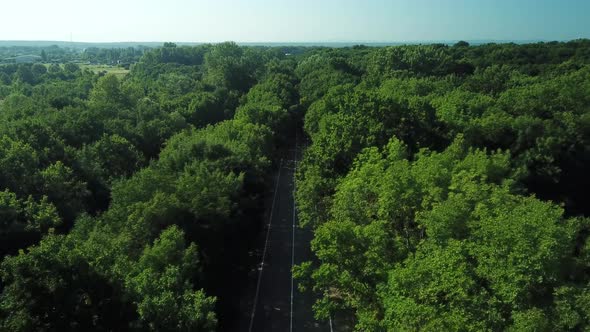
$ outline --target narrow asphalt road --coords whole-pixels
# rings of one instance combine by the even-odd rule
[[[267,216],[264,241],[261,248],[255,278],[255,283],[251,282],[250,290],[246,294],[247,298],[242,305],[243,310],[238,329],[240,331],[256,332],[267,331],[330,331],[328,323],[316,321],[313,316],[312,307],[314,300],[310,294],[299,292],[297,288],[297,280],[292,279],[291,266],[313,259],[312,253],[310,248],[311,232],[298,226],[297,216],[293,194],[294,190],[294,176],[300,151],[294,149],[288,152],[280,164],[280,168],[275,178],[275,188],[269,207],[270,211]]]

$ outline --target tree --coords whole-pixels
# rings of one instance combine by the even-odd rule
[[[98,80],[98,81],[91,92],[89,103],[93,106],[99,108],[108,108],[112,107],[117,108],[124,108],[132,106],[132,102],[129,95],[125,94],[118,79],[115,75],[106,75]]]
[[[43,170],[40,174],[43,185],[43,192],[56,207],[62,217],[66,222],[71,223],[81,212],[85,211],[85,201],[90,194],[85,183],[77,179],[72,168],[65,166],[60,160]]]
[[[449,73],[449,69],[453,66],[453,60],[450,55],[449,48],[445,45],[411,45],[413,46],[389,47],[379,49],[373,52],[367,66],[368,75],[376,78],[389,77],[393,77],[407,73],[418,76],[445,75]]]
[[[22,142],[13,140],[6,136],[0,137],[0,187],[7,188],[18,194],[25,195],[33,192],[33,187],[37,181],[39,163],[39,159],[36,151],[32,149],[30,145]]]
[[[226,115],[223,108],[223,103],[215,97],[217,97],[214,93],[206,92],[200,92],[195,94],[186,110],[181,111],[182,114],[188,122],[198,127],[203,127],[210,124],[213,124],[226,119]]]
[[[78,72],[80,72],[80,67],[76,64],[68,62],[64,66],[64,72],[68,74],[72,75]]]
[[[493,193],[487,202],[481,202],[473,213],[477,221],[474,226],[472,241],[474,242],[472,253],[479,263],[476,272],[479,276],[488,280],[490,287],[502,302],[509,303],[516,308],[525,307],[528,303],[533,289],[540,293],[544,285],[553,284],[558,280],[563,267],[562,262],[571,246],[573,236],[565,226],[562,218],[563,210],[550,203],[541,202],[531,197],[515,197],[502,190]]]
[[[0,237],[1,241],[0,250],[0,255],[4,255],[8,253],[13,253],[20,249],[37,242],[41,236],[62,225],[62,219],[60,218],[54,205],[50,203],[46,196],[37,202],[31,195],[27,199],[18,198],[15,193],[5,190],[0,193]]]
[[[214,331],[216,323],[216,318],[214,312],[215,299],[206,296],[202,290],[193,291],[189,281],[193,276],[194,267],[198,265],[198,255],[195,244],[185,247],[182,231],[175,227],[171,227],[164,231],[151,247],[146,247],[133,272],[127,276],[126,283],[137,299],[138,312],[142,320],[146,322],[150,329],[161,331],[195,330]]]
[[[4,287],[0,296],[0,329],[12,331],[25,331],[45,329],[54,330],[85,330],[128,329],[136,318],[133,315],[133,304],[126,302],[118,287],[101,275],[80,256],[78,251],[73,249],[71,241],[62,236],[49,235],[38,246],[34,246],[16,256],[5,258],[0,267],[0,275],[4,283]]]
[[[469,253],[466,245],[460,241],[452,240],[443,247],[438,247],[429,243],[420,247],[416,254],[410,258],[400,266],[392,270],[387,285],[381,292],[385,315],[382,325],[387,330],[417,330],[478,331],[490,329],[501,324],[501,314],[494,298],[479,284],[469,260]]]
[[[47,68],[45,65],[36,63],[32,65],[31,70],[32,74],[34,75],[37,80],[39,80],[41,76],[47,73]]]
[[[210,52],[205,55],[205,66],[206,70],[205,81],[215,86],[225,87],[231,90],[236,90],[244,92],[254,83],[253,71],[257,69],[250,67],[244,54],[244,50],[234,43],[228,42],[214,45]]]
[[[110,183],[117,178],[131,175],[143,162],[143,157],[129,141],[122,137],[117,135],[104,135],[99,141],[87,146],[80,151],[80,160],[82,167],[95,176],[103,179]]]
[[[468,47],[471,45],[468,42],[464,41],[459,41],[452,46],[454,47]]]

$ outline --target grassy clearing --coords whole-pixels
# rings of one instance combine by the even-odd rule
[[[120,67],[116,67],[107,65],[81,65],[79,66],[83,69],[87,69],[97,73],[105,71],[109,74],[113,74],[119,78],[121,79],[122,78],[126,76],[129,72],[129,70]]]

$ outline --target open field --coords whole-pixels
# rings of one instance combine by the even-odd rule
[[[119,78],[122,78],[126,76],[129,72],[130,71],[124,68],[106,65],[81,65],[79,66],[83,69],[88,69],[96,73],[102,72],[104,71],[108,73],[109,74],[113,74]]]

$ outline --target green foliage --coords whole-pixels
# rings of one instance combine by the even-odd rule
[[[185,131],[173,137],[167,142],[166,147],[160,154],[159,166],[165,169],[173,171],[181,171],[193,160],[205,159],[220,169],[238,171],[245,171],[260,174],[270,164],[267,155],[270,150],[270,131],[264,126],[238,121],[226,121],[214,126],[210,126],[198,131]]]
[[[339,67],[334,65],[331,54],[322,53],[318,53],[310,56],[300,62],[297,67],[295,73],[300,78],[301,82],[299,86],[299,93],[301,97],[301,104],[307,106],[318,100],[334,86],[345,84],[355,84],[358,80],[358,72],[352,70],[349,66]]]
[[[460,241],[452,240],[446,246],[440,247],[429,243],[421,246],[415,254],[405,262],[391,271],[386,285],[380,292],[384,307],[384,314],[383,325],[387,330],[464,331],[472,331],[493,330],[501,321],[501,316],[496,302],[485,289],[480,286],[470,263],[469,252],[466,245]]]
[[[10,233],[18,234],[19,231],[42,233],[47,233],[49,229],[60,225],[61,221],[54,206],[48,200],[45,196],[37,203],[30,195],[26,200],[17,198],[17,195],[7,190],[0,192],[0,212],[1,216],[0,233],[4,236],[10,235]]]
[[[488,45],[473,47],[463,42],[451,47],[437,45],[378,48],[360,58],[346,57],[338,68],[360,68],[364,74],[360,82],[328,86],[313,98],[305,116],[304,127],[311,140],[298,171],[296,196],[301,222],[314,230],[312,247],[320,266],[306,262],[296,269],[297,276],[320,297],[314,306],[317,317],[355,314],[354,329],[365,331],[446,330],[457,331],[506,330],[531,331],[582,330],[588,327],[585,305],[588,284],[587,221],[569,216],[587,216],[583,194],[575,188],[585,188],[588,178],[580,167],[587,167],[587,100],[588,70],[587,61],[573,55],[585,42],[525,45]],[[298,74],[304,83],[315,67],[322,68],[331,62],[315,53],[299,63]]]
[[[125,91],[117,77],[114,75],[106,75],[98,80],[90,95],[89,102],[92,107],[99,108],[123,108],[130,107],[134,104],[133,95]]]
[[[125,328],[126,319],[125,314],[129,312],[130,303],[126,303],[122,298],[110,297],[118,292],[101,276],[95,272],[65,240],[63,236],[50,235],[37,246],[33,246],[26,252],[21,252],[16,256],[6,258],[0,268],[0,274],[5,286],[0,297],[0,329],[12,331],[26,331],[46,329],[53,330],[100,330],[108,328]]]
[[[221,217],[230,218],[231,211],[235,209],[235,195],[240,192],[243,180],[243,174],[237,175],[232,172],[226,174],[219,170],[214,169],[210,169],[202,163],[193,163],[185,168],[183,175],[178,179],[177,186],[177,194],[180,200],[190,212],[194,214],[196,218],[207,220],[214,220]]]
[[[0,186],[11,190],[19,194],[23,195],[31,192],[36,181],[37,169],[39,166],[39,159],[35,150],[29,145],[21,141],[11,139],[7,136],[0,137]]]
[[[476,244],[471,253],[479,263],[476,269],[477,274],[489,282],[490,288],[502,302],[511,304],[516,308],[527,305],[531,295],[531,290],[556,283],[563,268],[561,262],[571,248],[572,238],[561,219],[564,211],[549,203],[542,202],[530,197],[515,197],[504,191],[493,192],[486,202],[478,204],[473,216],[477,220],[472,239]],[[501,261],[502,268],[497,267]]]
[[[182,231],[175,227],[171,227],[162,232],[159,238],[155,240],[153,245],[145,248],[134,269],[126,278],[126,285],[137,299],[137,306],[140,319],[146,322],[151,330],[188,331],[192,330],[207,331],[213,331],[216,324],[216,319],[213,311],[215,303],[215,299],[206,296],[202,290],[194,291],[188,281],[193,273],[192,271],[198,263],[197,247],[193,244],[186,248]]]
[[[420,152],[411,164],[405,157],[405,147],[394,139],[381,153],[375,149],[369,149],[362,153],[348,175],[337,186],[329,220],[317,227],[312,246],[322,264],[313,275],[316,289],[323,291],[324,297],[344,308],[351,308],[356,311],[358,322],[357,328],[375,330],[380,326],[388,330],[408,329],[445,330],[460,330],[468,326],[470,330],[495,329],[506,324],[502,317],[505,312],[525,308],[539,292],[551,292],[551,286],[559,281],[564,259],[573,245],[572,234],[564,223],[561,209],[531,197],[521,197],[510,193],[510,181],[501,181],[511,171],[507,154],[486,155],[483,151],[466,150],[458,140],[443,153]]]
[[[124,138],[117,135],[108,136],[106,135],[99,140],[91,145],[84,147],[80,152],[80,161],[84,168],[89,170],[94,174],[93,178],[105,178],[109,181],[123,176],[127,176],[134,172],[141,164],[143,159],[140,153],[136,151],[135,147]]]
[[[209,92],[201,92],[194,95],[186,110],[181,111],[182,114],[188,122],[198,127],[202,127],[208,124],[215,123],[224,120],[226,116],[224,115],[223,104],[216,94]]]
[[[73,170],[59,161],[40,172],[43,185],[42,191],[57,208],[61,216],[67,221],[73,221],[81,212],[85,211],[85,200],[89,195],[86,183],[82,182],[76,178]]]
[[[418,76],[443,75],[451,73],[453,62],[447,46],[441,45],[429,45],[421,46],[408,46],[383,48],[373,53],[368,61],[367,70],[368,74],[373,77],[389,77],[408,74]]]
[[[205,61],[204,65],[206,70],[205,79],[206,82],[215,86],[220,86],[225,87],[231,90],[236,90],[245,92],[252,83],[255,78],[256,65],[252,56],[256,56],[250,54],[236,44],[231,42],[218,44],[213,46],[210,51],[205,56]]]

